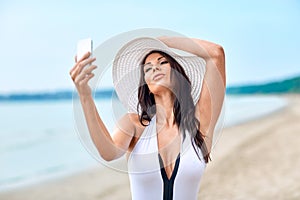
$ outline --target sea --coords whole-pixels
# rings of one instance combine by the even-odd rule
[[[78,118],[76,121],[76,106],[80,105],[71,100],[45,100],[41,101],[35,100],[30,101],[6,101],[0,102],[0,191],[12,190],[54,179],[80,172],[91,168],[104,166],[88,151],[84,144],[78,128]],[[220,129],[239,124],[267,115],[284,107],[287,105],[287,101],[280,97],[273,95],[264,96],[250,95],[235,96],[226,95],[221,115],[217,125]],[[114,103],[109,99],[96,99],[95,101],[99,114],[110,132],[113,130],[116,119],[120,113],[114,111]]]

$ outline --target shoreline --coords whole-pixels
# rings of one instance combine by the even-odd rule
[[[266,111],[253,116],[248,116],[245,118],[241,120],[238,120],[233,123],[229,123],[225,128],[229,128],[235,126],[242,125],[240,124],[248,123],[254,120],[258,120],[273,114],[277,112],[279,112],[283,109],[288,105],[289,101],[287,96],[291,96],[290,94],[284,95],[277,95],[271,94],[269,95],[257,94],[255,95],[235,95],[233,96],[229,95],[229,97],[234,98],[246,98],[248,101],[250,97],[251,98],[274,98],[281,102],[281,105],[275,108],[272,108],[271,111]],[[226,113],[225,115],[225,122],[226,120]]]
[[[0,199],[69,199],[130,199],[130,191],[128,175],[125,173],[121,173],[101,165],[69,176],[65,176],[55,179],[46,181],[40,184],[39,183],[14,190],[4,191],[0,191]],[[250,141],[265,133],[264,129],[269,128],[282,115],[288,115],[288,112],[291,112],[290,108],[296,105],[299,107],[300,103],[297,104],[297,99],[300,99],[300,95],[282,95],[277,96],[286,99],[289,101],[287,105],[268,114],[239,124],[227,127],[223,131],[212,151],[212,162],[208,164],[206,171],[201,182],[199,197],[199,199],[220,199],[220,196],[214,198],[210,197],[213,191],[214,179],[218,184],[220,177],[219,171],[224,168],[222,166],[220,170],[220,162],[224,161],[224,157],[232,155],[230,153],[237,149],[242,149],[245,142]],[[243,132],[244,134],[237,137],[236,136],[239,132]],[[254,130],[250,131],[248,130],[254,126]],[[230,196],[233,199],[237,196]],[[217,194],[224,193],[220,191]]]
[[[266,200],[277,199],[300,199],[300,184],[296,180],[300,179],[300,175],[297,171],[297,166],[300,166],[300,161],[299,157],[300,153],[297,142],[300,141],[300,136],[298,133],[300,129],[300,94],[289,95],[280,95],[288,101],[288,105],[281,109],[265,117],[256,119],[233,127],[229,127],[223,131],[222,136],[212,153],[212,161],[208,166],[201,181],[200,189],[198,198],[206,200],[225,199],[262,199]]]

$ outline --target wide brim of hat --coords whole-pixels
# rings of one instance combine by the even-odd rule
[[[129,42],[122,47],[118,52],[113,62],[112,71],[113,82],[117,95],[119,99],[126,108],[129,113],[140,113],[140,107],[137,111],[138,99],[138,91],[140,79],[140,71],[141,63],[144,57],[149,53],[154,50],[158,50],[166,53],[173,57],[184,69],[191,82],[191,93],[193,100],[194,104],[196,104],[200,96],[202,86],[206,69],[205,67],[206,65],[205,61],[200,57],[191,54],[181,55],[177,53],[159,40],[154,38],[148,37],[143,37],[141,38],[137,38]]]

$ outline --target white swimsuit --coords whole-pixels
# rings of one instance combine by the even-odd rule
[[[158,154],[158,150],[156,128],[156,116],[154,116],[149,124],[145,129],[128,158],[128,167],[132,198],[134,200],[164,200],[168,199],[179,200],[196,200],[197,198],[201,178],[206,166],[201,150],[197,147],[201,159],[200,161],[191,143],[191,139],[188,132],[184,141],[181,145],[180,154],[177,158],[173,172],[169,180],[167,177],[163,167],[161,170],[160,159]]]

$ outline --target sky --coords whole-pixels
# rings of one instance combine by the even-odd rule
[[[264,83],[275,80],[279,80],[300,75],[299,57],[300,47],[300,2],[296,0],[269,0],[235,1],[231,0],[225,1],[204,1],[200,0],[188,1],[162,1],[158,0],[148,1],[127,0],[93,1],[38,1],[30,0],[26,1],[2,0],[0,4],[0,89],[1,93],[52,91],[70,89],[75,88],[69,76],[69,71],[74,64],[74,56],[76,52],[76,44],[79,39],[91,37],[96,47],[113,36],[132,30],[144,28],[158,28],[171,30],[187,36],[211,41],[222,45],[225,51],[226,59],[227,86]],[[110,77],[102,83],[101,88],[108,88],[113,86]]]

